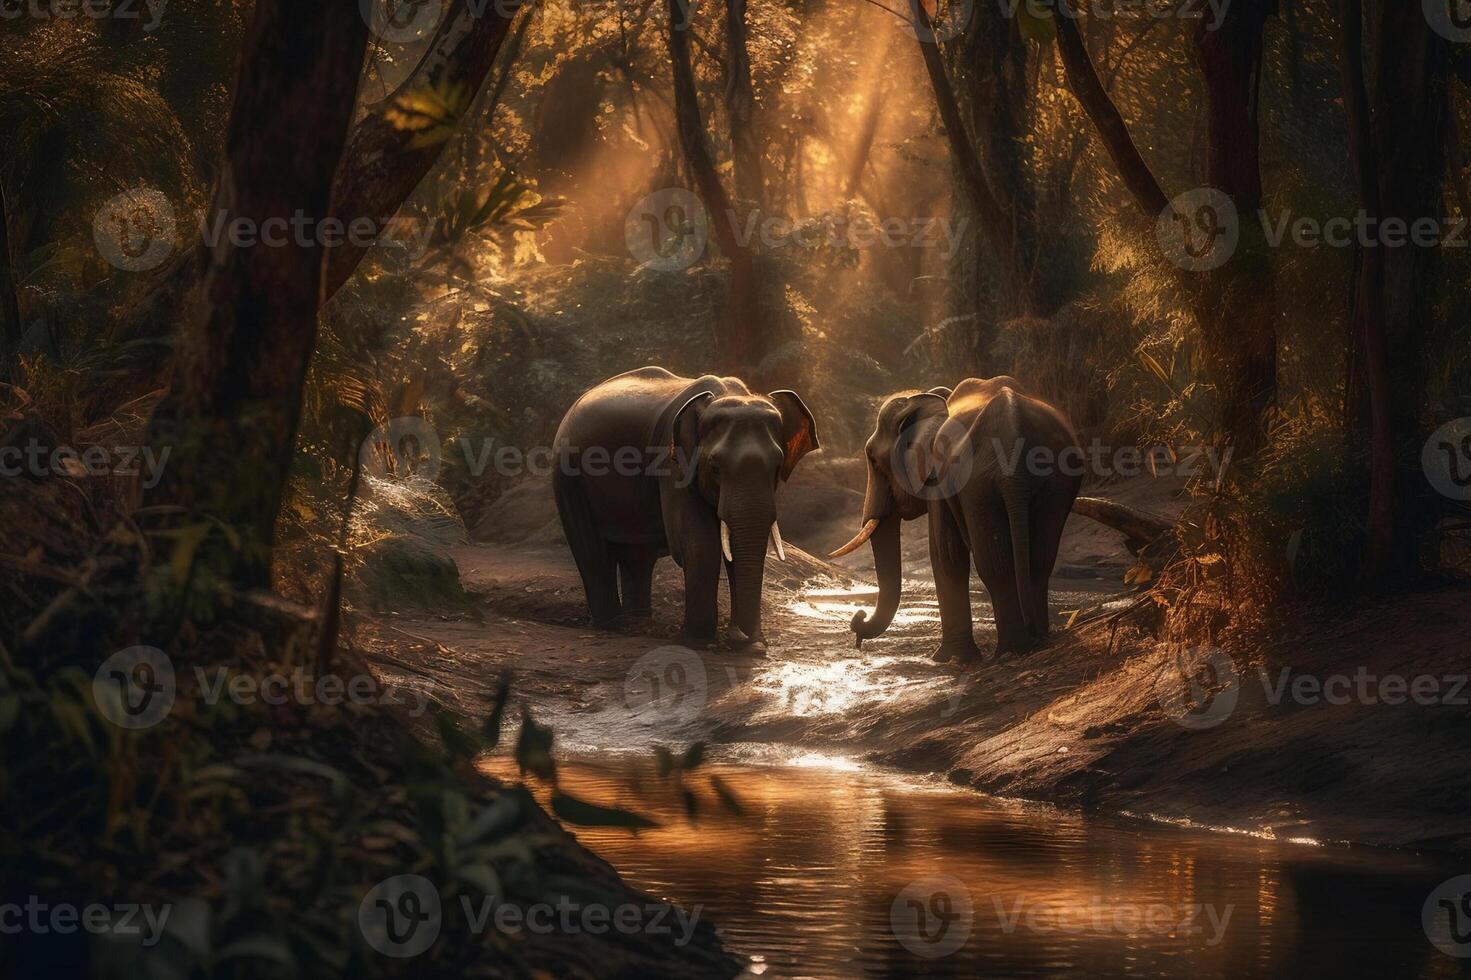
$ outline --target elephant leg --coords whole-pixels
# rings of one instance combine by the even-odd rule
[[[685,610],[681,641],[692,645],[708,643],[716,634],[718,623],[718,590],[722,557],[720,549],[718,525],[713,521],[700,521],[692,527],[687,526],[683,549],[683,566],[685,594]]]
[[[987,495],[981,499],[967,501],[965,513],[975,567],[986,588],[992,603],[997,635],[996,654],[1029,649],[1032,643],[1026,629],[1015,575],[1008,518],[1000,496]]]
[[[653,570],[658,556],[655,550],[646,546],[626,545],[618,549],[617,564],[622,596],[622,614],[631,618],[649,618],[652,614],[651,586]]]
[[[931,656],[939,662],[957,661],[962,662],[980,661],[982,654],[974,641],[969,589],[971,558],[955,516],[946,501],[932,501],[929,510],[929,540],[930,556],[937,592],[943,639]]]
[[[610,547],[602,537],[582,486],[577,477],[558,472],[553,475],[554,494],[564,532],[581,576],[588,604],[594,623],[605,624],[616,618],[621,610],[617,586],[616,567]]]
[[[1038,626],[1038,636],[1045,636],[1050,630],[1050,606],[1049,599],[1050,579],[1056,563],[1062,535],[1077,489],[1074,484],[1055,490],[1051,489],[1035,501],[1036,517],[1036,532],[1032,542],[1031,560],[1034,619]]]

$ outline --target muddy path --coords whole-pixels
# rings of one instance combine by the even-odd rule
[[[558,732],[559,744],[571,751],[632,751],[701,740],[720,746],[726,758],[778,761],[792,754],[820,752],[890,762],[925,771],[944,772],[954,760],[906,758],[906,748],[928,734],[970,718],[993,717],[1002,725],[1021,718],[1099,673],[1104,664],[1057,654],[1066,634],[1028,657],[995,659],[966,669],[931,661],[939,624],[924,529],[916,521],[904,543],[905,601],[888,634],[857,649],[848,625],[856,609],[872,608],[877,595],[867,548],[834,565],[794,546],[785,564],[769,558],[763,610],[771,650],[762,658],[720,648],[690,650],[673,645],[683,607],[678,567],[666,559],[656,568],[653,619],[603,631],[589,626],[580,581],[553,518],[530,492],[505,521],[520,540],[464,544],[450,549],[464,585],[477,599],[479,618],[379,617],[356,624],[379,667],[410,685],[433,686],[436,698],[473,717],[484,713],[500,672],[513,670],[517,695]],[[1076,516],[1070,526],[1052,588],[1054,627],[1099,612],[1129,592],[1121,580],[1130,558],[1110,533]],[[852,492],[826,488],[812,508],[827,520],[783,519],[795,544],[825,551],[846,539],[856,507]],[[971,585],[977,640],[984,651],[994,646],[994,627],[987,595],[977,578]]]
[[[683,606],[678,569],[667,559],[656,569],[653,620],[604,631],[589,626],[580,583],[546,495],[537,486],[507,495],[493,539],[449,548],[465,586],[476,598],[475,616],[354,616],[355,639],[386,678],[425,693],[472,719],[486,714],[500,673],[514,672],[516,697],[556,731],[559,754],[637,753],[705,741],[722,763],[771,765],[858,762],[936,776],[995,795],[1286,839],[1349,842],[1464,854],[1471,849],[1471,770],[1462,764],[1471,714],[1448,685],[1437,704],[1283,699],[1280,678],[1305,674],[1318,683],[1341,674],[1410,680],[1465,665],[1471,610],[1462,591],[1447,589],[1291,624],[1254,649],[1222,660],[1227,673],[1200,690],[1209,725],[1185,723],[1162,683],[1180,686],[1179,655],[1140,630],[1114,631],[1109,613],[1136,599],[1122,581],[1130,560],[1113,533],[1076,515],[1070,520],[1052,587],[1053,635],[1041,649],[964,668],[929,659],[939,630],[924,531],[917,521],[905,529],[903,605],[887,635],[856,650],[847,626],[854,610],[873,607],[871,558],[862,550],[834,565],[811,557],[843,542],[856,524],[857,491],[830,481],[788,499],[781,522],[792,547],[787,564],[769,560],[763,605],[770,652],[760,659],[721,649],[690,650],[673,645]],[[1170,508],[1174,489],[1149,482],[1109,488],[1114,499],[1157,512]],[[995,645],[989,605],[978,580],[971,583],[977,641],[984,652]]]

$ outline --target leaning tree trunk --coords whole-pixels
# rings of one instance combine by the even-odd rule
[[[483,84],[505,40],[511,20],[526,0],[502,0],[488,5],[476,0],[454,0],[413,72],[394,94],[370,108],[353,130],[332,190],[332,213],[343,220],[368,219],[377,235],[438,160],[446,141],[414,142],[412,133],[394,128],[385,118],[397,99],[408,92],[435,85],[461,85],[469,105]],[[180,253],[140,302],[122,317],[113,332],[114,339],[124,341],[172,330],[193,290],[201,282],[208,256],[202,242]],[[323,299],[330,299],[357,268],[368,249],[344,240],[330,254]]]
[[[765,203],[764,174],[761,147],[755,131],[755,104],[747,40],[746,17],[746,0],[726,0],[727,24],[727,72],[725,98],[730,127],[736,192],[739,197],[761,209]]]
[[[269,585],[274,529],[292,460],[307,367],[313,351],[327,255],[319,243],[296,239],[280,247],[236,245],[223,235],[209,250],[202,288],[205,304],[180,332],[172,388],[149,421],[149,443],[173,450],[158,486],[143,493],[144,505],[160,508],[184,558],[186,542],[206,534],[203,550],[195,552],[196,582],[245,588]],[[369,33],[356,3],[299,4],[285,0],[257,0],[248,26],[227,134],[225,162],[211,211],[261,227],[266,220],[328,214],[333,180],[348,133]]]
[[[0,183],[0,380],[10,380],[22,336],[22,328],[17,291],[9,245],[7,209],[3,183]]]
[[[421,134],[398,127],[388,119],[402,96],[423,89],[464,91],[464,104],[468,109],[487,78],[523,0],[498,0],[487,5],[469,0],[454,0],[415,71],[392,95],[371,107],[352,131],[333,190],[333,214],[346,221],[368,219],[381,230],[436,163],[449,134],[441,141],[420,141]],[[334,294],[354,271],[368,249],[347,242],[331,251],[326,274],[326,295]]]
[[[1388,372],[1385,339],[1384,275],[1383,249],[1377,247],[1359,248],[1355,295],[1351,306],[1349,355],[1355,369],[1362,368],[1367,383],[1370,421],[1370,493],[1363,581],[1370,582],[1387,580],[1394,537],[1395,454],[1388,405]],[[1380,169],[1370,113],[1363,57],[1363,0],[1342,0],[1339,54],[1347,122],[1348,147],[1364,212],[1370,222],[1376,222],[1382,211],[1379,178]],[[1357,426],[1358,414],[1349,403],[1354,385],[1346,394],[1345,430],[1351,431]]]
[[[769,327],[762,314],[753,250],[737,236],[734,206],[721,180],[706,135],[693,74],[689,38],[691,10],[688,0],[669,0],[668,46],[671,59],[676,129],[685,162],[709,217],[710,229],[731,266],[727,302],[717,326],[716,355],[720,369],[744,375],[756,371],[770,347]]]
[[[1275,305],[1259,295],[1269,282],[1264,245],[1254,246],[1249,242],[1221,267],[1200,280],[1180,272],[1181,283],[1189,294],[1218,393],[1220,424],[1240,460],[1250,459],[1262,442],[1262,410],[1275,399]],[[1209,180],[1224,182],[1220,190],[1253,210],[1241,214],[1243,235],[1259,224],[1253,219],[1261,198],[1255,89],[1260,77],[1262,23],[1274,6],[1272,0],[1243,0],[1231,6],[1220,38],[1197,37],[1197,53],[1206,77],[1211,142],[1207,152]],[[1053,18],[1069,87],[1090,119],[1124,185],[1144,219],[1154,223],[1170,204],[1170,198],[1136,146],[1118,109],[1099,78],[1067,0],[1057,0],[1061,7]]]

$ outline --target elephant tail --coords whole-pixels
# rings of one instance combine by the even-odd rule
[[[1008,518],[1017,595],[1024,626],[1029,636],[1035,635],[1040,624],[1035,623],[1031,588],[1029,495],[1025,479],[1016,475],[1003,479],[1000,488],[1002,499]]]

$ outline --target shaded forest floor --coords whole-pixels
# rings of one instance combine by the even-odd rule
[[[1178,677],[1166,647],[1139,629],[1110,627],[1107,615],[1133,601],[1122,575],[1131,561],[1112,533],[1076,515],[1070,521],[1053,586],[1054,635],[1042,649],[964,670],[928,659],[939,632],[922,521],[905,527],[905,604],[888,634],[856,651],[846,625],[854,609],[872,607],[871,560],[864,549],[835,566],[799,551],[786,565],[768,560],[765,610],[771,654],[757,659],[715,649],[685,654],[669,648],[682,610],[682,588],[673,562],[661,562],[656,574],[654,620],[615,632],[588,626],[581,588],[545,489],[529,483],[506,494],[475,530],[478,541],[449,549],[478,607],[475,616],[363,618],[355,623],[359,641],[386,673],[409,673],[434,686],[436,697],[472,717],[484,714],[501,670],[514,670],[517,691],[558,734],[559,752],[639,752],[706,739],[731,761],[775,762],[816,751],[948,778],[994,794],[1275,836],[1456,852],[1471,850],[1471,817],[1457,805],[1471,790],[1463,755],[1471,720],[1449,664],[1462,663],[1471,613],[1459,591],[1428,593],[1294,624],[1235,662],[1235,673],[1201,696],[1204,725],[1182,722],[1167,679]],[[819,554],[846,539],[856,525],[862,473],[852,461],[823,461],[778,502],[787,539]],[[1371,677],[1370,692],[1393,696],[1390,678],[1436,677],[1439,703],[1373,703],[1292,693],[1296,678]],[[1146,479],[1103,489],[1100,494],[1166,514],[1178,506],[1175,485]],[[688,675],[680,710],[651,710],[644,674],[676,661]],[[984,590],[972,581],[978,643],[989,651],[991,623]],[[1064,628],[1075,609],[1079,626]]]

